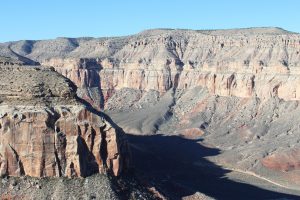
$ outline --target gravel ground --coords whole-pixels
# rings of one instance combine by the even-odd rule
[[[85,178],[76,178],[72,179],[64,178],[43,178],[41,179],[29,177],[23,177],[19,178],[13,177],[7,177],[1,178],[1,200],[16,199],[34,199],[65,200],[90,199],[109,200],[142,199],[155,199],[155,197],[146,189],[142,186],[132,177],[112,178],[105,175],[98,174]]]

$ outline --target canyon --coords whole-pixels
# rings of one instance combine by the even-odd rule
[[[179,199],[203,193],[211,197],[219,198],[217,192],[203,186],[193,178],[199,174],[199,180],[205,175],[204,170],[212,169],[216,182],[222,176],[272,191],[266,194],[265,198],[280,198],[286,195],[295,195],[286,198],[297,199],[300,194],[300,128],[299,124],[300,106],[300,34],[273,27],[260,28],[212,30],[152,29],[134,35],[119,37],[91,38],[59,38],[51,40],[27,40],[0,44],[0,55],[3,59],[0,75],[1,82],[12,83],[4,86],[0,83],[1,129],[1,154],[0,167],[1,173],[15,176],[26,175],[41,177],[46,176],[90,176],[87,169],[91,169],[92,173],[108,170],[118,176],[129,164],[129,147],[132,151],[132,161],[139,176],[157,184],[151,185],[163,195],[172,199]],[[231,185],[224,197],[230,199],[234,188],[231,182],[224,182],[219,186]],[[261,190],[248,187],[249,199],[256,199],[255,192],[262,194]],[[28,78],[22,78],[28,86],[15,87],[14,82],[29,73]],[[30,84],[30,76],[41,76],[41,84]],[[56,81],[46,80],[54,72],[59,77]],[[92,111],[84,108],[78,99],[93,107]],[[84,155],[76,154],[75,149],[86,148]],[[103,137],[107,141],[105,155],[103,160]],[[25,153],[34,153],[39,152],[38,157],[26,157]],[[162,187],[162,180],[166,180],[172,187]],[[178,194],[173,193],[173,187],[179,187]],[[38,146],[29,148],[25,141]],[[22,132],[22,138],[13,136]],[[7,71],[15,71],[9,77]],[[45,135],[37,135],[41,131]],[[52,144],[47,146],[46,140]],[[38,125],[35,129],[33,123]]]

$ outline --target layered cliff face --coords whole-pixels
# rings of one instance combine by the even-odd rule
[[[1,66],[0,72],[0,176],[6,175],[17,176],[27,175],[37,177],[58,176],[77,177],[79,176],[84,177],[96,173],[108,171],[117,176],[127,167],[128,159],[126,155],[128,152],[127,145],[122,130],[104,119],[104,115],[93,110],[86,105],[82,104],[76,95],[76,88],[72,82],[50,69],[26,66]]]
[[[58,38],[54,40],[36,41],[23,41],[1,44],[0,56],[18,55],[46,66],[52,66],[58,72],[70,79],[79,87],[77,94],[100,109],[106,109],[110,115],[126,132],[139,135],[147,135],[157,133],[168,135],[177,135],[191,139],[202,139],[204,145],[221,149],[220,155],[209,158],[214,163],[232,169],[237,169],[247,173],[254,173],[278,184],[288,187],[299,188],[300,183],[299,166],[299,119],[300,81],[300,35],[277,28],[254,28],[244,29],[202,31],[162,29],[145,31],[131,36],[112,38]],[[63,125],[60,119],[55,123],[60,126],[69,127],[71,125]],[[60,111],[55,111],[60,115]]]
[[[41,41],[25,41],[2,44],[1,54],[8,55],[7,51],[37,61],[44,65],[53,66],[56,70],[72,80],[81,90],[81,96],[101,107],[114,92],[126,87],[145,91],[154,90],[158,91],[162,94],[174,87],[182,89],[198,86],[206,86],[212,94],[227,96],[270,98],[275,95],[286,100],[299,100],[299,93],[296,82],[298,82],[300,51],[300,38],[299,34],[289,32],[276,28],[257,28],[253,29],[203,31],[181,30],[149,30],[136,35],[118,38],[102,38],[98,39],[88,38],[71,39],[67,38],[59,38],[55,40]]]

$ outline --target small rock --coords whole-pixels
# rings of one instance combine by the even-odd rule
[[[11,184],[12,186],[16,186],[17,185],[17,181],[16,180],[12,180]]]
[[[96,195],[95,194],[91,194],[89,199],[91,200],[96,199]]]
[[[8,182],[7,179],[3,178],[1,180],[2,184],[4,184]]]

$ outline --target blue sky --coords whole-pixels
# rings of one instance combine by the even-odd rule
[[[175,28],[198,29],[215,29],[272,26],[281,27],[291,31],[300,32],[300,0],[192,0],[88,0],[1,0],[0,5],[0,42],[15,40],[30,39],[47,39],[59,37],[71,37],[90,36],[94,37],[127,35],[136,33],[145,29],[156,28]]]

